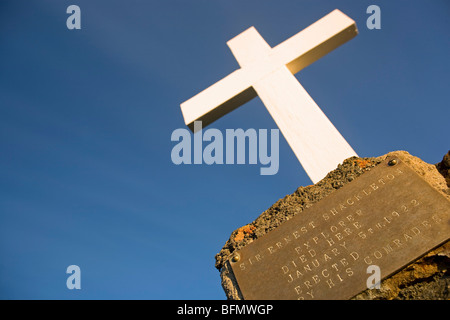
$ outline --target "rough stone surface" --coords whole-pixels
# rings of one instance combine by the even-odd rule
[[[259,237],[269,232],[305,209],[309,207],[377,165],[383,161],[389,156],[396,156],[425,179],[432,186],[450,201],[450,150],[441,162],[435,165],[426,163],[404,151],[395,151],[380,157],[372,158],[361,158],[353,157],[346,160],[317,184],[298,188],[293,194],[285,196],[265,211],[253,222],[234,231],[222,249],[216,256],[216,268],[220,270],[223,287],[228,299],[241,300],[242,298],[230,267],[227,261],[234,251],[242,248]],[[357,295],[353,299],[450,299],[450,281],[450,242],[447,242],[404,268],[390,277],[382,281],[380,290],[367,290]]]
[[[438,170],[444,177],[448,186],[450,187],[450,151],[448,151],[448,152],[444,157],[442,161],[436,165],[436,166]]]

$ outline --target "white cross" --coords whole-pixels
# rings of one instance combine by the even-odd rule
[[[317,183],[347,157],[358,156],[293,75],[358,34],[355,22],[339,10],[335,10],[324,17],[274,48],[269,46],[253,26],[226,43],[242,67],[180,105],[185,122],[192,131],[194,121],[202,121],[204,127],[258,95],[266,107],[313,183]]]

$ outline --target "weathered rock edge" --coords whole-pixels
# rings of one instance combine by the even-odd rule
[[[382,156],[374,158],[362,158],[352,157],[347,159],[317,184],[298,188],[293,194],[285,196],[260,215],[255,221],[232,232],[231,236],[222,249],[215,257],[215,267],[219,269],[223,288],[228,299],[233,300],[243,300],[242,296],[229,264],[227,261],[234,251],[242,248],[256,239],[276,228],[281,224],[356,178],[385,160],[389,156],[397,157],[414,170],[445,197],[450,200],[450,151],[446,154],[441,162],[435,165],[429,164],[405,151],[394,151]],[[430,300],[450,298],[450,242],[447,242],[404,268],[388,278],[382,281],[380,290],[367,290],[357,295],[352,299],[422,299]]]

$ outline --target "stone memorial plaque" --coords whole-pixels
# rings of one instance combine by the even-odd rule
[[[380,268],[381,278],[385,278],[449,239],[450,231],[450,202],[398,158],[392,157],[372,169],[265,235],[257,239],[232,255],[229,261],[240,290],[245,299],[348,299],[367,289],[367,280],[372,273],[367,271],[369,266],[375,265]]]

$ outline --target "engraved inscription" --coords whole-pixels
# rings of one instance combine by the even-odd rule
[[[382,279],[386,277],[438,245],[449,239],[449,226],[450,202],[436,191],[414,172],[398,160],[398,164],[394,167],[381,164],[282,225],[239,251],[241,259],[231,265],[244,299],[348,299],[366,289],[367,267],[374,264],[380,266]]]

